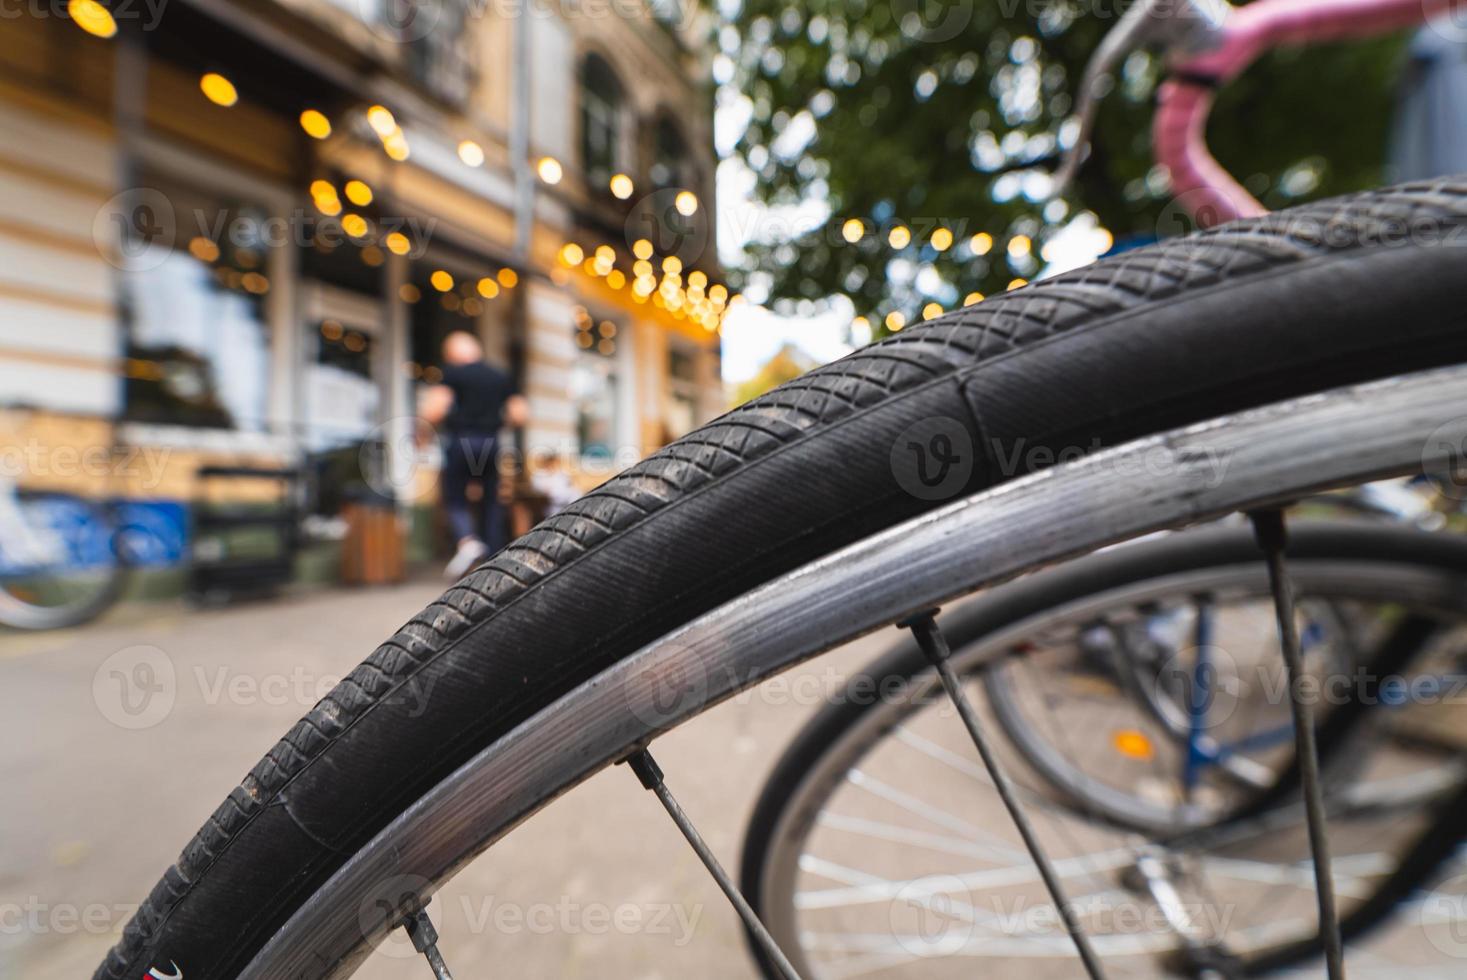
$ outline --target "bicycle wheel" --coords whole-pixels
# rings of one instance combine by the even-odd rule
[[[1217,535],[1200,535],[1127,554],[1131,561],[1110,568],[1115,581],[1129,581],[1140,570],[1168,569],[1178,580],[1151,581],[1122,603],[1118,596],[1080,624],[1066,618],[1054,624],[1062,638],[1043,628],[1029,641],[1037,648],[983,670],[980,679],[995,722],[1028,766],[1085,815],[1158,835],[1216,822],[1245,799],[1274,785],[1293,753],[1288,700],[1277,696],[1284,684],[1266,572],[1257,562],[1257,547],[1246,527]],[[1355,629],[1359,611],[1340,608],[1338,596],[1320,597],[1306,590],[1299,597],[1306,666],[1314,685],[1337,684],[1368,668],[1360,648],[1372,646]],[[1082,567],[1047,580],[1057,603],[1029,607],[1036,614],[1074,598],[1064,589],[1101,582]],[[1325,554],[1338,539],[1340,551],[1353,542],[1345,528],[1332,537],[1310,526],[1297,554]],[[964,615],[947,628],[958,642],[978,642],[995,623]],[[1064,743],[1067,728],[1112,732],[1111,740],[1086,746],[1087,755]],[[1335,751],[1334,762],[1349,764],[1359,757]],[[1053,673],[1069,678],[1066,685],[1047,683]],[[1218,571],[1228,565],[1241,566],[1229,578]],[[1035,589],[1031,601],[1043,601],[1045,590]]]
[[[156,886],[97,975],[130,980],[158,963],[177,963],[189,977],[323,976],[351,967],[367,941],[396,924],[390,915],[365,926],[344,890],[377,878],[381,854],[423,894],[517,818],[738,685],[707,674],[672,716],[629,716],[625,690],[613,732],[579,714],[570,737],[594,742],[556,746],[544,725],[567,709],[557,699],[608,689],[607,674],[631,669],[642,647],[807,563],[928,512],[966,521],[976,506],[997,516],[999,499],[1050,508],[1049,514],[1007,514],[1025,560],[1051,561],[1217,509],[1420,467],[1427,435],[1454,417],[1459,377],[1439,375],[1352,392],[1342,387],[1467,360],[1466,288],[1448,241],[1467,224],[1467,183],[1441,181],[1342,199],[1125,255],[938,319],[813,372],[734,411],[638,464],[505,549],[404,626],[286,736],[227,799]],[[993,556],[936,582],[903,568],[913,590],[853,607],[854,592],[835,594],[843,615],[832,623],[810,615],[815,599],[783,582],[778,600],[803,603],[760,626],[781,667],[899,614],[888,602],[902,596],[913,607],[1022,570]],[[1173,473],[1126,485],[1124,506],[1099,488],[1062,506],[1048,491],[1072,489],[1085,456],[1132,441],[1311,394],[1324,398],[1207,431],[1199,456],[1177,457],[1176,444],[1145,444],[1172,460]],[[488,752],[501,761],[534,743],[516,792],[503,784],[449,818],[433,804],[464,789]],[[1307,420],[1356,441],[1346,453],[1286,438]],[[1211,494],[1197,481],[1208,452],[1225,443],[1234,456]],[[742,684],[762,677],[757,642],[728,667]],[[1070,458],[1062,486],[1014,479]],[[1440,225],[1443,235],[1383,236],[1383,228],[1405,221]],[[910,443],[941,449],[937,469],[916,467]],[[428,712],[399,695],[409,680],[431,695]],[[449,820],[403,847],[406,826]],[[826,632],[817,644],[801,630],[817,620]],[[1056,531],[1083,513],[1089,530]],[[1445,450],[1430,441],[1426,458],[1439,464]]]
[[[117,525],[114,506],[62,493],[10,489],[0,484],[0,625],[27,630],[57,629],[85,622],[103,613],[116,599],[124,584],[127,565],[126,549]]]
[[[1246,628],[1265,573],[1248,527],[1220,527],[1127,546],[998,588],[943,617],[955,668],[988,695],[989,716],[1018,741],[1010,743],[1030,800],[1044,815],[1048,848],[1080,889],[1070,899],[1101,921],[1146,888],[1137,878],[1147,849],[1133,846],[1133,833],[1105,831],[1107,822],[1146,823],[1194,895],[1214,893],[1233,913],[1210,941],[1250,976],[1317,955],[1310,908],[1298,900],[1301,880],[1284,855],[1299,855],[1299,806],[1292,800],[1240,819],[1241,802],[1181,821],[1167,808],[1134,793],[1149,777],[1174,787],[1184,780],[1186,754],[1169,750],[1170,732],[1105,661],[1095,663],[1085,638],[1098,628],[1211,605],[1220,627],[1211,642],[1245,684],[1233,703],[1216,705],[1208,736],[1223,744],[1273,724],[1251,709],[1262,686],[1270,708],[1278,705],[1277,638]],[[932,706],[938,678],[910,640],[855,676],[841,697],[815,717],[778,762],[750,820],[742,861],[742,890],[805,977],[893,973],[920,961],[925,976],[946,976],[934,958],[948,956],[953,976],[1036,968],[1066,951],[1066,943],[973,894],[978,880],[1013,902],[1024,856],[1001,831],[977,834],[964,815],[993,811],[985,776],[953,746],[954,725]],[[1333,780],[1331,825],[1346,892],[1343,927],[1352,940],[1363,936],[1447,860],[1451,849],[1429,835],[1439,823],[1460,819],[1467,774],[1458,747],[1422,744],[1420,705],[1403,714],[1381,707],[1348,740],[1348,777]],[[1407,679],[1446,673],[1459,678],[1466,627],[1467,541],[1398,528],[1304,524],[1291,534],[1290,565],[1301,599],[1335,608],[1354,621],[1362,647],[1380,649],[1413,617],[1428,624],[1390,674]],[[1180,968],[1185,951],[1174,932],[1134,926],[1091,935],[1113,971],[1169,957]],[[1394,939],[1395,977],[1425,976],[1453,965],[1424,930]],[[1372,656],[1319,678],[1319,690],[1346,693],[1380,662]],[[1252,763],[1276,783],[1290,760],[1273,750]],[[936,873],[933,854],[958,855],[962,876]],[[1232,779],[1226,790],[1259,791],[1250,780]],[[1047,679],[1043,688],[1011,673],[1021,670]],[[1042,698],[1049,722],[1026,714]],[[903,930],[915,916],[928,933]]]

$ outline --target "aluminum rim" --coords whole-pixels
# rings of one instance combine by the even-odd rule
[[[1467,439],[1467,366],[1455,366],[1307,396],[1132,442],[965,498],[812,562],[708,613],[646,647],[564,696],[476,755],[382,830],[297,910],[240,975],[245,978],[348,976],[375,943],[399,924],[377,909],[399,905],[405,889],[426,898],[440,883],[549,801],[663,732],[765,678],[906,615],[1048,565],[1132,538],[1322,491],[1426,469],[1441,472]],[[1215,460],[1225,460],[1225,477],[1216,478]]]

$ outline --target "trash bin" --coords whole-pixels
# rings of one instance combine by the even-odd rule
[[[343,504],[342,516],[347,526],[342,553],[342,578],[345,583],[357,585],[380,585],[402,582],[405,572],[404,534],[395,505],[379,498],[353,500]]]

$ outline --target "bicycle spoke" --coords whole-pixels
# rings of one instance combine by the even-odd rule
[[[436,980],[452,980],[452,976],[437,948],[438,935],[425,909],[420,909],[403,924],[417,952],[424,955],[433,971]]]
[[[1042,848],[1010,781],[1000,766],[981,728],[975,711],[949,661],[949,647],[931,612],[913,618],[902,624],[911,630],[920,647],[936,670],[948,695],[958,711],[1000,797],[1024,843],[1089,976],[1094,980],[1102,980],[1104,975],[1097,957],[1074,915],[1074,910],[1066,898],[1058,876]]]
[[[648,752],[643,749],[634,753],[625,760],[645,788],[655,794],[734,908],[764,954],[788,980],[800,980],[799,975],[745,899],[665,784],[663,772]]]
[[[1292,710],[1298,768],[1313,862],[1319,914],[1319,936],[1324,949],[1328,980],[1341,980],[1345,977],[1341,934],[1337,911],[1312,709],[1303,692],[1304,666],[1295,616],[1295,599],[1285,560],[1286,524],[1282,510],[1269,510],[1249,514],[1256,537],[1265,555],[1278,626],[1280,645],[1285,663]]]

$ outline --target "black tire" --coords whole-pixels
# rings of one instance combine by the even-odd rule
[[[512,544],[406,624],[289,732],[241,782],[162,877],[95,976],[104,980],[134,980],[155,963],[177,962],[191,980],[233,977],[318,886],[381,828],[465,760],[560,695],[677,626],[789,569],[958,496],[996,485],[1055,459],[1314,391],[1467,360],[1467,285],[1459,243],[1467,226],[1467,178],[1399,187],[1318,204],[1123,255],[944,316],[805,375],[709,424],[633,467]],[[904,433],[935,418],[970,449],[937,493],[909,480]],[[428,712],[393,694],[411,678],[432,697]]]
[[[1234,525],[1187,532],[1102,553],[994,589],[942,616],[941,625],[956,659],[967,647],[1035,622],[1070,604],[1133,585],[1202,570],[1261,565],[1260,551],[1248,527]],[[829,770],[820,761],[880,704],[869,697],[872,690],[913,692],[926,690],[919,678],[932,677],[931,664],[909,636],[864,669],[843,696],[822,708],[786,749],[765,783],[747,826],[740,867],[740,889],[762,919],[770,911],[764,885],[776,835],[782,823],[806,824],[815,814],[791,811],[814,773]],[[1467,595],[1467,538],[1387,525],[1301,523],[1291,528],[1288,551],[1291,568],[1304,569],[1312,562],[1345,561],[1426,569],[1441,576],[1444,594]],[[1443,807],[1443,817],[1404,855],[1400,869],[1382,881],[1380,889],[1342,921],[1342,933],[1353,940],[1387,920],[1396,906],[1420,887],[1451,854],[1461,835],[1461,817],[1467,804],[1467,785]],[[1250,976],[1292,966],[1319,953],[1316,944],[1299,944],[1273,950],[1243,966]],[[766,962],[755,943],[749,948],[770,980],[780,980],[781,974]],[[1027,751],[1019,755],[1034,764]]]

